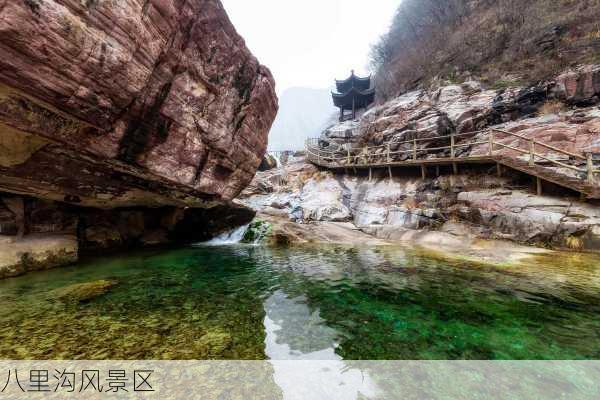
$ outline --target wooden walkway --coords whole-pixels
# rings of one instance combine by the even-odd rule
[[[570,152],[518,134],[497,129],[483,131],[390,143],[380,146],[332,150],[320,146],[320,139],[307,139],[306,144],[307,159],[314,164],[327,169],[348,171],[368,169],[370,179],[374,169],[387,169],[392,178],[392,169],[403,167],[421,167],[423,179],[427,175],[427,166],[452,165],[454,173],[458,173],[458,166],[462,164],[496,164],[499,175],[504,166],[531,176],[536,179],[537,193],[542,195],[543,180],[577,192],[585,199],[600,199],[600,184],[597,179],[600,169],[595,167],[591,152],[585,155]],[[485,140],[477,139],[485,136]],[[449,144],[441,146],[445,141]]]

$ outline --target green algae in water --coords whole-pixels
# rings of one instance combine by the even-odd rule
[[[600,359],[600,264],[597,257],[587,256],[573,263],[564,258],[564,269],[542,258],[509,270],[429,258],[400,248],[296,247],[282,249],[241,245],[235,246],[188,248],[179,250],[142,252],[122,257],[98,258],[67,268],[30,274],[22,277],[0,281],[0,358],[10,359],[326,359]],[[91,288],[94,295],[85,295],[77,301],[65,301],[61,293],[81,292],[82,288]]]

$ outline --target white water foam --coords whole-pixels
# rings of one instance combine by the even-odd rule
[[[282,168],[282,163],[280,159],[280,153],[273,152],[269,152],[269,156],[270,155],[275,159],[276,163],[276,167],[278,168]]]
[[[250,225],[245,225],[228,232],[226,232],[216,237],[209,241],[196,244],[203,246],[219,246],[226,245],[237,244],[241,242],[249,226]]]

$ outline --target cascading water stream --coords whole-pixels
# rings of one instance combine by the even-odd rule
[[[218,236],[207,242],[200,243],[197,245],[208,246],[218,246],[225,245],[236,244],[240,243],[243,239],[250,225],[245,225],[228,232],[226,232]]]
[[[269,152],[269,156],[270,155],[275,159],[276,163],[276,167],[278,168],[282,168],[283,165],[281,161],[279,153],[273,152]]]
[[[240,227],[228,232],[226,232],[206,242],[198,243],[194,246],[218,246],[231,245],[243,243],[248,244],[259,245],[269,234],[272,228],[271,224],[260,220],[256,220],[251,223]]]

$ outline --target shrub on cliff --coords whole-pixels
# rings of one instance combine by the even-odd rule
[[[531,83],[551,77],[572,64],[600,62],[600,0],[404,0],[397,10],[390,29],[371,50],[371,65],[376,74],[375,83],[378,89],[379,100],[385,100],[399,93],[429,83],[435,76],[452,81],[460,81],[474,75],[486,82],[492,87]]]

